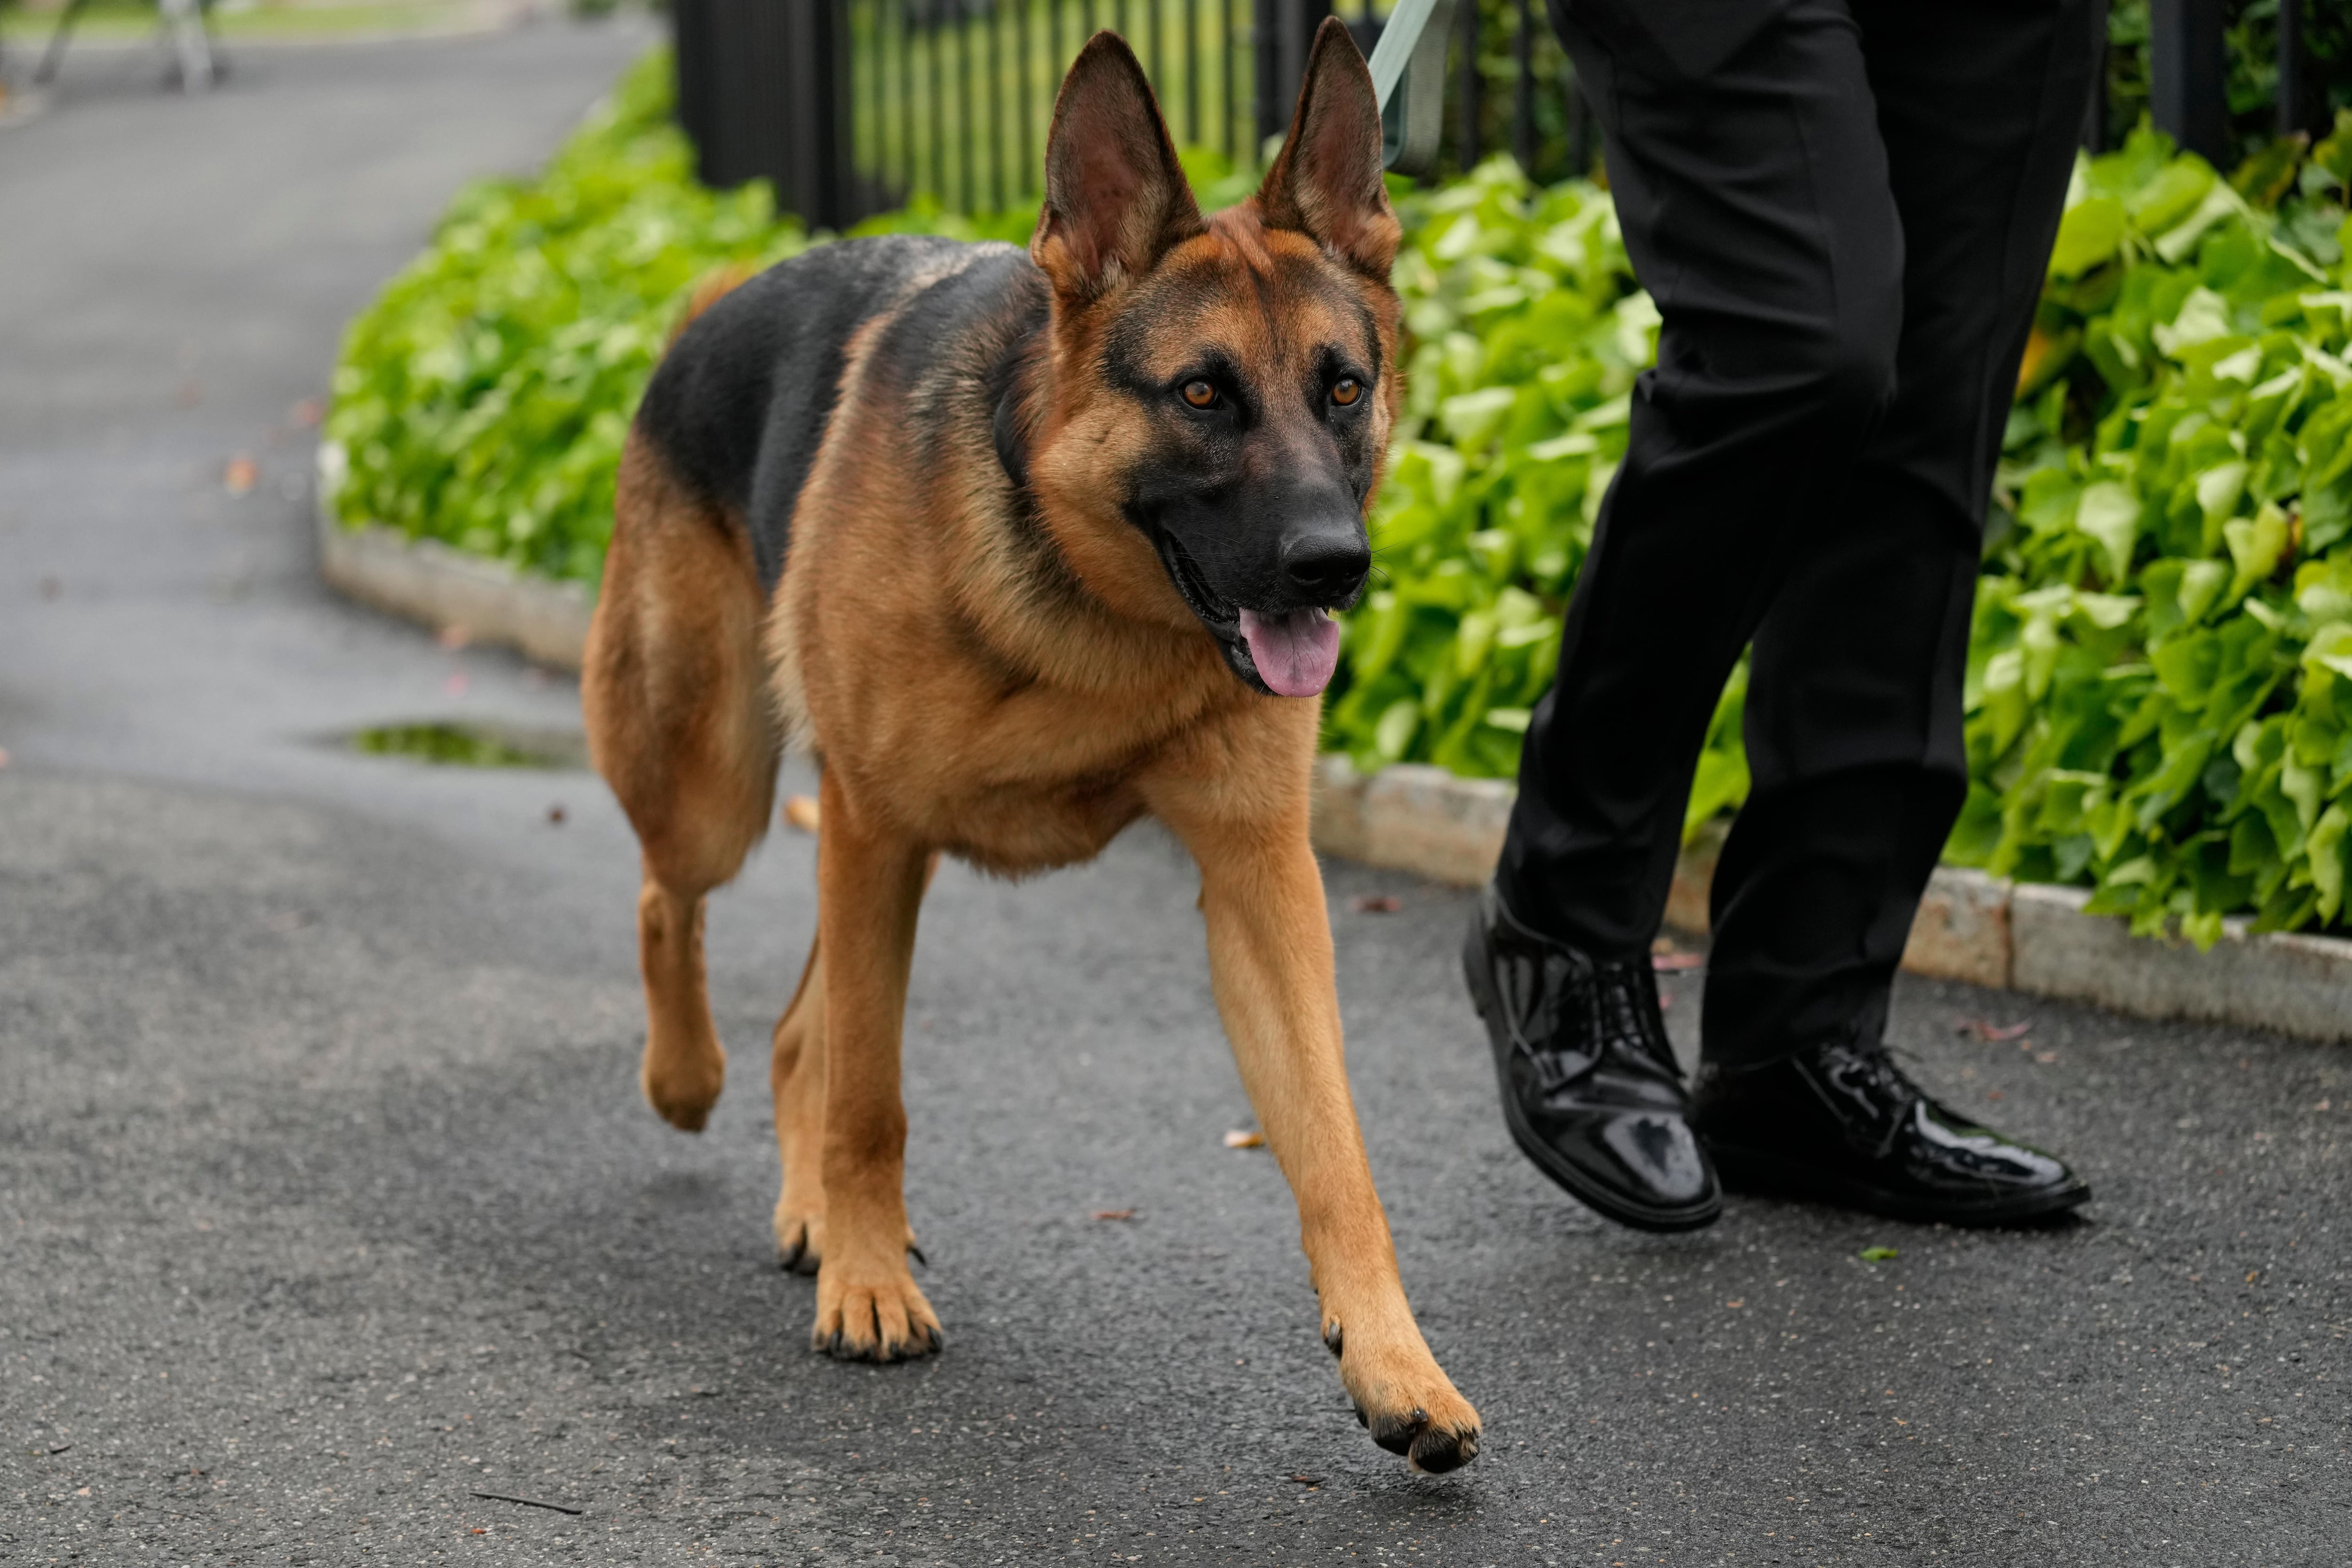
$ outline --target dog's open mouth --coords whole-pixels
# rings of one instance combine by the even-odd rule
[[[1187,605],[1218,642],[1234,671],[1256,690],[1279,697],[1313,697],[1324,690],[1336,672],[1340,627],[1318,606],[1262,611],[1238,606],[1214,592],[1182,543],[1163,531],[1159,546],[1166,571]]]

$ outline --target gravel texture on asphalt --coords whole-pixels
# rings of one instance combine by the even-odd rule
[[[2336,1564],[2347,1559],[2346,1208],[2352,1071],[2339,1050],[1905,980],[1895,1033],[1923,1079],[1958,1104],[2078,1160],[2100,1197],[2075,1224],[1970,1234],[1736,1198],[1711,1231],[1660,1239],[1601,1223],[1549,1186],[1509,1148],[1455,963],[1466,896],[1337,864],[1328,868],[1354,1082],[1408,1285],[1438,1355],[1486,1418],[1486,1451],[1457,1476],[1418,1479],[1362,1437],[1319,1343],[1290,1198],[1265,1152],[1223,1145],[1251,1121],[1209,1000],[1192,867],[1148,825],[1087,868],[1014,886],[946,868],[927,907],[907,1028],[909,1196],[950,1344],[939,1361],[886,1369],[835,1365],[805,1349],[813,1284],[776,1270],[768,1226],[775,1168],[761,1049],[812,932],[813,840],[781,829],[710,914],[712,995],[737,1072],[705,1135],[672,1132],[638,1100],[634,845],[603,786],[582,772],[462,771],[353,754],[334,739],[359,726],[431,718],[576,724],[571,684],[332,602],[313,580],[304,399],[319,398],[341,321],[410,253],[462,177],[540,158],[646,37],[626,25],[364,48],[241,51],[227,89],[194,101],[153,91],[150,63],[71,70],[50,114],[0,139],[0,1560],[31,1563],[1139,1563]],[[1688,1048],[1700,982],[1672,977],[1670,1020]],[[222,486],[236,453],[258,461],[249,494]]]

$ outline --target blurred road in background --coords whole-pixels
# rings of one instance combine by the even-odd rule
[[[2352,1066],[2340,1051],[1905,980],[1897,1035],[1931,1086],[2077,1162],[2100,1192],[2085,1221],[2048,1230],[1969,1235],[1737,1199],[1709,1232],[1660,1239],[1607,1226],[1550,1189],[1508,1146],[1455,962],[1465,896],[1339,865],[1329,874],[1355,1081],[1406,1278],[1434,1348],[1486,1418],[1486,1453],[1459,1476],[1413,1479],[1360,1434],[1319,1344],[1289,1195],[1266,1155],[1221,1144],[1250,1121],[1209,1001],[1192,868],[1156,829],[1130,832],[1094,868],[1014,888],[945,869],[927,910],[907,1036],[910,1202],[950,1346],[935,1363],[838,1367],[804,1349],[812,1284],[776,1271],[766,1221],[775,1177],[762,1053],[812,931],[813,840],[780,833],[710,915],[712,993],[736,1075],[705,1136],[673,1133],[638,1100],[634,844],[601,784],[579,771],[439,769],[355,753],[341,738],[363,726],[446,718],[575,730],[572,683],[339,604],[316,584],[310,529],[312,429],[341,323],[413,253],[463,179],[534,164],[651,35],[631,23],[363,47],[241,50],[228,86],[199,100],[74,73],[45,118],[0,132],[0,1559],[34,1563],[899,1563],[1421,1561],[1436,1563],[2341,1563],[2352,1534],[2346,1394]],[[1668,1016],[1688,1047],[1698,983],[1682,975]]]

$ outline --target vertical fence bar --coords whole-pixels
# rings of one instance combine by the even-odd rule
[[[2185,147],[2219,164],[2225,159],[2227,137],[2223,6],[2221,0],[2150,0],[2148,61],[2150,111],[2155,123]]]
[[[989,115],[988,156],[992,206],[1000,212],[1008,206],[1005,174],[1006,152],[1002,36],[1004,20],[1003,0],[991,0],[982,22],[987,36],[987,74],[989,85]]]
[[[1223,148],[1229,161],[1237,161],[1239,156],[1236,112],[1237,80],[1236,58],[1238,50],[1236,0],[1222,0],[1223,28],[1221,34],[1223,94],[1221,106],[1223,123]]]
[[[2310,110],[2305,102],[2304,22],[2302,0],[2278,0],[2276,50],[2277,84],[2276,89],[2275,125],[2278,135],[2284,136],[2312,129]]]
[[[974,210],[977,197],[975,176],[975,99],[971,71],[971,30],[962,0],[949,0],[954,18],[958,111],[961,131],[958,153],[960,210],[969,213]]]
[[[929,162],[928,186],[934,197],[944,205],[949,197],[945,171],[945,62],[941,42],[948,0],[931,0],[929,20],[926,39],[930,79],[930,93],[928,106],[930,133]]]
[[[914,114],[916,71],[913,31],[914,7],[920,0],[895,0],[901,49],[900,65],[900,110],[902,150],[905,163],[904,195],[911,196],[917,187],[917,136]]]
[[[1516,67],[1513,133],[1514,153],[1523,171],[1532,178],[1536,174],[1536,131],[1534,110],[1533,37],[1528,0],[1517,0]]]
[[[1185,81],[1186,137],[1188,144],[1200,145],[1200,96],[1199,0],[1181,0],[1184,37],[1182,56]]]
[[[1034,110],[1032,88],[1034,61],[1032,55],[1031,14],[1036,0],[1017,0],[1015,51],[1018,66],[1017,101],[1018,105],[1018,159],[1015,185],[1016,197],[1027,194],[1032,169]]]
[[[1477,163],[1477,0],[1460,7],[1463,17],[1463,61],[1461,139],[1454,152],[1466,174]]]

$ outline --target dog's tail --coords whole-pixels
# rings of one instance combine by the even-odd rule
[[[668,341],[672,343],[698,319],[725,296],[754,275],[753,268],[742,262],[727,262],[712,268],[697,281],[683,310],[671,329]]]

